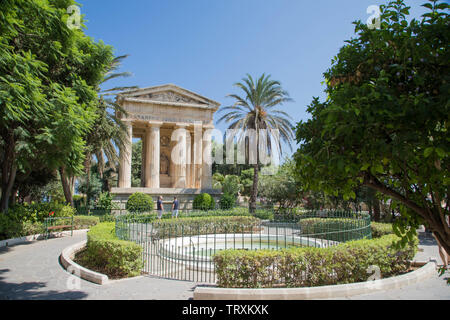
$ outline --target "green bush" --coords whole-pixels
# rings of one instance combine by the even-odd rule
[[[236,204],[236,197],[230,194],[226,193],[224,194],[223,194],[219,201],[219,205],[220,209],[224,210],[228,209],[232,209]]]
[[[370,229],[368,225],[369,221],[346,218],[307,218],[298,220],[298,224],[300,225],[302,234],[312,236],[316,238],[325,239],[335,241],[346,241],[358,239],[365,237],[370,237]]]
[[[410,267],[410,262],[414,257],[417,251],[418,240],[416,236],[404,249],[398,250],[393,246],[393,242],[400,239],[393,235],[389,235],[378,239],[352,241],[335,247],[323,248],[296,248],[277,251],[267,250],[250,251],[236,250],[227,250],[221,251],[213,256],[218,280],[218,286],[229,288],[268,288],[276,286],[291,287],[309,287],[359,282],[367,281],[369,275],[367,271],[369,266],[375,265],[379,267],[383,278],[389,277],[407,272]]]
[[[254,216],[262,220],[273,220],[274,218],[274,214],[273,210],[262,209],[258,209],[254,212],[253,216]]]
[[[153,221],[152,226],[154,234],[162,238],[170,236],[182,236],[226,233],[246,233],[254,231],[258,231],[260,226],[259,219],[249,216],[245,216],[241,217],[237,216],[231,216],[225,217],[217,216],[215,217],[205,217],[183,218],[167,220],[157,220]]]
[[[0,213],[0,240],[10,239],[20,237],[37,234],[41,234],[45,232],[43,225],[44,220],[49,217],[51,212],[55,212],[51,217],[71,217],[75,213],[75,209],[67,205],[56,203],[34,203],[30,204],[26,204],[20,205],[18,204],[10,208],[7,213]]]
[[[95,216],[74,216],[74,229],[77,230],[84,229],[88,229],[100,223],[100,218]]]
[[[22,221],[15,219],[8,215],[4,214],[0,214],[0,240],[4,240],[22,237],[32,235],[39,234],[43,234],[45,230],[42,222],[38,222]]]
[[[83,265],[94,270],[104,273],[113,278],[131,277],[139,275],[143,266],[142,255],[142,247],[133,242],[118,240],[115,234],[115,223],[111,222],[105,222],[92,227],[87,236],[87,247],[83,256]]]
[[[215,204],[214,200],[212,196],[206,193],[201,193],[203,194],[198,195],[194,198],[193,205],[193,209],[196,210],[211,210],[215,208]]]
[[[51,217],[69,217],[73,216],[77,212],[72,206],[56,203],[33,203],[31,204],[17,204],[9,209],[7,215],[12,219],[16,221],[39,222],[44,222],[45,219],[50,217],[50,213],[53,212],[55,213]]]
[[[385,235],[391,234],[395,233],[393,231],[392,224],[390,223],[381,223],[373,222],[371,223],[372,237],[375,238],[379,238]]]
[[[134,194],[130,196],[126,204],[126,208],[129,212],[133,213],[142,214],[140,213],[150,212],[154,210],[154,203],[151,197],[151,196],[141,193],[134,193]]]
[[[109,210],[119,209],[119,206],[115,203],[113,201],[114,196],[112,195],[108,192],[105,192],[100,194],[98,199],[96,208],[98,209]]]
[[[243,216],[252,216],[249,212],[248,208],[238,207],[234,207],[236,208],[225,210],[217,209],[205,211],[200,210],[194,211],[181,211],[178,217],[181,218],[207,217],[220,217]],[[120,218],[122,220],[128,220],[132,221],[134,220],[138,221],[142,223],[148,223],[157,220],[157,216],[156,212],[151,214],[131,214],[121,215]],[[167,213],[162,215],[162,220],[172,219],[172,213]]]

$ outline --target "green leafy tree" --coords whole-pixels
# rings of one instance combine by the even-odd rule
[[[97,172],[95,172],[90,175],[89,180],[86,174],[79,177],[78,181],[77,188],[76,188],[78,192],[85,195],[86,206],[89,206],[99,197],[102,192],[102,188],[103,184]]]
[[[141,187],[142,179],[142,140],[140,140],[135,143],[133,143],[132,148],[132,186],[135,187]]]
[[[253,184],[254,170],[253,168],[249,168],[251,169],[243,170],[241,173],[239,177],[242,185],[242,195],[249,196],[251,195],[252,188]]]
[[[122,62],[129,55],[123,55],[115,58],[111,61],[103,78],[97,85],[96,89],[98,93],[98,104],[96,110],[96,119],[90,131],[86,136],[86,153],[84,164],[84,169],[87,179],[86,181],[88,185],[90,181],[90,168],[95,156],[98,167],[98,172],[100,179],[104,178],[105,170],[111,169],[117,172],[117,164],[119,160],[118,151],[128,139],[126,126],[120,119],[126,112],[112,97],[116,96],[119,92],[129,90],[136,89],[136,86],[130,87],[116,87],[102,91],[101,86],[105,86],[108,82],[114,79],[131,76],[130,72],[118,72]],[[105,168],[107,163],[110,168]]]
[[[271,142],[274,138],[272,130],[278,130],[280,140],[277,146],[281,151],[281,140],[290,146],[294,136],[292,130],[293,126],[290,121],[291,117],[283,111],[275,108],[291,100],[288,93],[281,86],[280,81],[271,80],[270,75],[263,74],[255,83],[253,78],[249,75],[240,82],[236,83],[235,86],[243,91],[244,95],[240,96],[236,94],[228,95],[235,100],[234,105],[223,108],[219,111],[227,113],[219,119],[219,123],[223,121],[229,124],[229,129],[234,129],[239,131],[239,135],[238,140],[243,141],[245,139],[247,154],[249,154],[249,140],[243,136],[250,130],[257,130],[255,145],[260,147],[259,130],[268,130],[267,151],[271,152]],[[261,160],[259,150],[256,153],[256,162],[253,166],[254,171],[252,189],[249,202],[249,208],[252,213],[256,211],[256,203],[258,192],[258,183],[260,164]]]
[[[216,189],[222,189],[224,180],[225,178],[221,173],[215,172],[212,177],[213,181],[213,188]]]
[[[260,196],[266,199],[271,203],[276,204],[281,208],[295,208],[302,202],[303,196],[303,191],[299,182],[295,178],[295,161],[288,159],[278,170],[275,175],[263,175],[260,180],[259,183]]]
[[[310,120],[298,123],[296,135],[300,148],[296,154],[297,169],[300,178],[308,189],[322,190],[332,195],[341,194],[348,199],[356,197],[355,189],[361,185],[369,187],[391,198],[401,214],[394,228],[397,234],[403,236],[402,245],[411,239],[416,227],[423,223],[431,230],[446,250],[450,253],[450,229],[445,220],[449,213],[448,187],[450,183],[449,170],[449,153],[450,149],[448,130],[450,111],[449,31],[448,3],[430,1],[423,6],[430,10],[419,20],[413,19],[408,23],[409,8],[400,0],[395,0],[382,7],[381,28],[371,30],[362,21],[355,22],[357,35],[344,46],[333,60],[331,68],[325,73],[328,98],[322,102],[316,97],[307,109],[311,116]]]
[[[71,190],[67,178],[82,171],[85,145],[84,138],[95,120],[96,97],[95,86],[101,79],[112,58],[112,48],[85,36],[81,29],[69,29],[67,25],[68,16],[67,8],[76,3],[71,0],[3,0],[0,4],[0,140],[1,192],[0,211],[7,211],[17,175],[27,175],[35,168],[59,169],[67,202],[72,203]]]

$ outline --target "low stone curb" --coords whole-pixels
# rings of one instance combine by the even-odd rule
[[[88,269],[81,266],[77,264],[72,260],[76,254],[85,248],[87,243],[87,239],[64,249],[60,256],[60,261],[63,266],[66,270],[68,272],[85,280],[101,285],[103,285],[109,282],[108,276]]]
[[[424,265],[419,269],[410,273],[386,279],[358,283],[304,288],[283,288],[251,289],[222,288],[212,287],[197,287],[194,292],[194,300],[303,300],[314,299],[343,298],[351,296],[373,293],[379,291],[383,291],[396,289],[422,281],[436,275],[436,261],[430,261],[428,262],[416,262],[415,265]]]
[[[5,240],[0,241],[0,248],[27,243],[36,242],[34,241],[44,240],[46,236],[45,234],[39,234],[35,235],[25,236],[23,237]],[[71,231],[60,231],[62,232],[52,233],[49,235],[49,239],[59,237],[54,234],[61,235],[70,235]],[[88,229],[83,229],[81,230],[73,230],[73,235],[81,234],[86,232],[90,230]]]

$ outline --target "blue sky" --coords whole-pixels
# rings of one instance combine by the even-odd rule
[[[273,79],[279,80],[295,101],[282,107],[297,122],[308,118],[306,108],[314,96],[324,97],[322,82],[324,72],[330,67],[331,61],[345,41],[354,35],[354,20],[368,21],[367,8],[371,5],[385,4],[387,0],[317,0],[313,1],[295,0],[84,0],[78,0],[86,20],[87,34],[97,40],[101,40],[114,47],[116,55],[129,54],[121,70],[133,72],[133,77],[110,82],[108,86],[125,85],[135,85],[143,87],[172,83],[193,91],[219,102],[224,106],[231,105],[233,100],[225,97],[231,93],[239,93],[232,85],[248,73],[255,77],[265,73],[271,74]],[[412,7],[411,14],[416,18],[425,10],[419,6],[427,0],[406,0],[407,4]],[[226,124],[216,126],[224,132]]]

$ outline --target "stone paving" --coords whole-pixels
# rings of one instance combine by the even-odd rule
[[[6,248],[0,248],[0,299],[5,300],[11,299],[62,300],[82,299],[97,300],[184,300],[192,298],[196,283],[161,279],[143,276],[135,278],[113,281],[103,286],[97,285],[69,275],[61,266],[58,258],[63,249],[71,245],[86,239],[86,234],[80,236],[68,237],[35,242]]]
[[[0,249],[0,300],[70,300],[74,299],[103,300],[187,300],[192,298],[196,284],[192,282],[168,280],[145,276],[129,279],[114,281],[106,285],[100,286],[69,275],[61,266],[58,258],[63,249],[70,245],[86,239],[86,234],[74,236],[35,242]],[[450,300],[450,289],[445,280],[450,274],[448,273],[439,279],[437,275],[426,281],[400,289],[371,294],[352,297],[349,299],[393,299],[397,300],[408,299],[437,299]],[[441,264],[435,241],[428,233],[420,232],[420,238],[421,242],[420,247],[423,251],[418,253],[416,260],[426,261],[430,258],[436,259]]]

